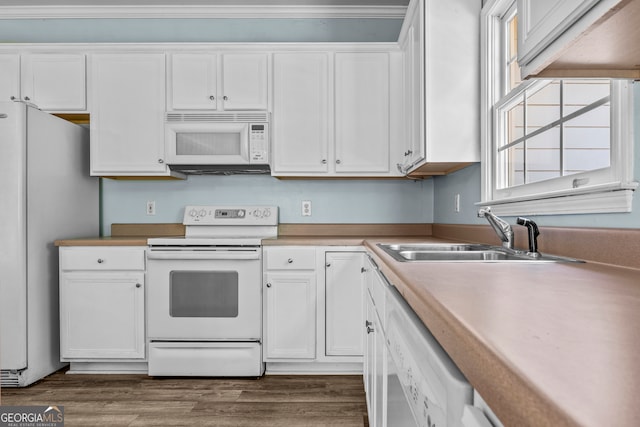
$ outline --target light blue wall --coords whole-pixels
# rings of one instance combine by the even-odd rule
[[[11,43],[93,43],[216,42],[396,42],[402,23],[401,19],[232,19],[106,19],[102,19],[34,19],[0,20],[0,42]]]
[[[476,214],[478,208],[473,204],[480,200],[480,182],[481,178],[480,165],[476,164],[450,175],[435,178],[434,201],[434,222],[438,223],[459,224],[473,224],[486,223],[486,220],[478,218]],[[540,216],[532,217],[539,225],[548,226],[623,228],[640,228],[640,189],[634,195],[632,212],[628,213],[565,215]],[[635,120],[635,139],[634,150],[635,180],[640,182],[640,84],[636,83],[634,88],[635,104],[634,108]],[[458,214],[453,212],[455,194],[461,194],[461,210]],[[510,223],[514,223],[516,219],[506,218]]]
[[[267,175],[236,175],[232,176],[190,176],[185,181],[127,181],[102,179],[102,235],[109,235],[111,223],[181,223],[185,204],[262,204],[279,206],[281,223],[421,223],[433,221],[433,180],[417,181],[401,180],[279,180]],[[312,200],[312,217],[301,217],[301,200]],[[148,216],[145,211],[146,201],[156,201],[156,216]]]

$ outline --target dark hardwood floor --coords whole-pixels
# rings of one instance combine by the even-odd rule
[[[368,426],[362,376],[267,376],[257,379],[161,378],[154,378],[143,375],[66,375],[62,370],[27,388],[3,388],[1,394],[1,405],[63,405],[65,414],[65,426],[234,426]]]

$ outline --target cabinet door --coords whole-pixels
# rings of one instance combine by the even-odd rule
[[[22,99],[33,103],[43,110],[52,111],[86,111],[86,60],[84,54],[30,54],[22,56],[22,71],[21,75],[22,81]]]
[[[130,273],[87,273],[73,272],[62,274],[60,284],[60,324],[61,358],[65,360],[74,359],[141,359],[145,357],[144,310],[144,272]]]
[[[267,273],[264,295],[265,301],[265,333],[266,359],[314,359],[316,355],[316,283],[315,272],[304,273],[297,272],[295,273]]]
[[[91,175],[167,175],[167,168],[164,162],[165,67],[164,54],[97,54],[92,57],[91,70]]]
[[[326,252],[326,259],[326,356],[362,356],[364,344],[363,340],[362,327],[365,317],[363,312],[365,281],[363,265],[363,254],[359,252]]]
[[[223,79],[222,86],[223,104],[225,110],[266,110],[268,106],[267,104],[268,94],[268,58],[267,54],[223,54]]]
[[[413,14],[412,20],[407,33],[407,38],[403,47],[405,76],[404,80],[405,108],[405,141],[402,165],[408,167],[425,158],[425,137],[423,123],[424,107],[424,49],[419,37],[423,33],[420,27],[422,24],[421,15],[424,5],[421,1],[418,6],[419,10]]]
[[[367,291],[365,294],[365,310],[366,318],[364,326],[365,345],[363,365],[363,372],[367,409],[370,426],[376,426],[375,411],[375,358],[376,354],[375,341],[375,308],[371,297]]]
[[[389,83],[390,69],[388,53],[336,53],[335,60],[335,172],[389,172],[389,156],[390,136]]]
[[[0,57],[0,101],[9,101],[15,99],[20,99],[20,56],[17,54],[2,54]]]
[[[528,63],[599,1],[600,0],[565,0],[561,1],[555,0],[518,0],[518,61],[523,65]]]
[[[172,54],[170,58],[170,74],[168,90],[169,97],[168,102],[169,108],[176,110],[194,109],[199,110],[215,110],[217,106],[217,55],[213,54]]]
[[[286,173],[304,173],[309,172],[324,173],[328,171],[329,110],[328,99],[328,55],[323,53],[286,53],[274,54],[273,121],[272,129],[273,135],[272,149],[273,155],[273,174]]]

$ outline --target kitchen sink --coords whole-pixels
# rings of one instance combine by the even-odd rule
[[[533,255],[524,251],[513,250],[502,247],[478,244],[435,244],[425,243],[423,244],[378,244],[378,246],[396,260],[402,262],[532,262],[536,263],[545,262],[583,262],[570,258],[541,254]]]

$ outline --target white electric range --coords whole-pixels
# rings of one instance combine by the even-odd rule
[[[274,206],[186,206],[183,223],[186,227],[185,238],[148,238],[147,267],[147,323],[149,376],[261,376],[264,372],[261,347],[262,341],[262,258],[261,239],[277,236],[278,220],[278,208]]]

